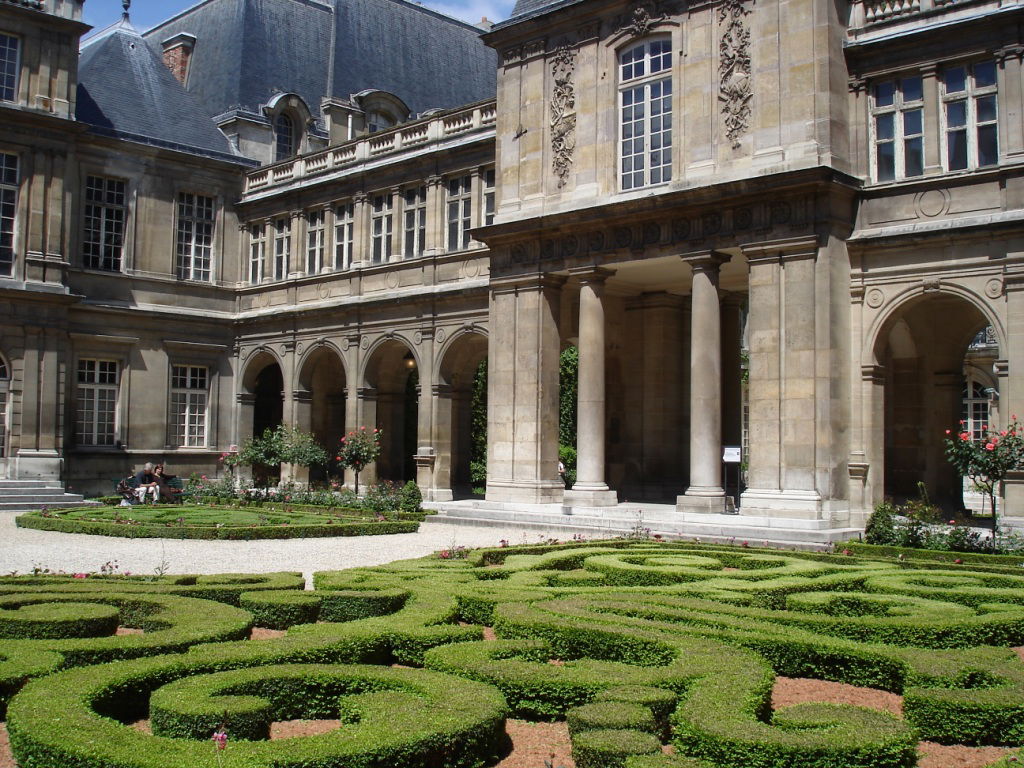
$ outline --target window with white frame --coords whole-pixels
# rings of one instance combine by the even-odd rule
[[[622,51],[619,57],[620,125],[620,176],[622,190],[628,190],[671,181],[672,149],[672,62],[671,41],[666,37],[638,43]]]
[[[485,225],[493,224],[495,213],[495,184],[496,180],[495,169],[487,169],[483,174],[483,203],[482,220]]]
[[[455,251],[467,248],[469,244],[469,231],[471,227],[472,205],[472,176],[468,175],[447,179],[447,203],[448,251]]]
[[[427,211],[426,200],[427,191],[425,185],[404,191],[404,227],[403,254],[405,259],[420,256],[425,252],[426,216]]]
[[[8,397],[10,385],[10,373],[6,363],[1,357],[0,360],[0,458],[7,457],[8,411]]]
[[[274,220],[274,269],[273,276],[275,280],[282,280],[287,277],[289,269],[289,258],[291,243],[291,217],[283,217]]]
[[[85,446],[113,446],[115,442],[119,374],[117,362],[112,360],[94,359],[79,359],[77,370],[77,404],[76,435],[78,444]]]
[[[171,379],[171,422],[173,426],[172,445],[176,447],[201,448],[206,446],[207,436],[208,382],[208,370],[205,366],[182,365],[173,365]]]
[[[947,67],[941,71],[945,147],[944,158],[947,171],[964,170],[993,166],[998,163],[997,96],[997,77],[995,61],[985,61],[972,64]]]
[[[14,257],[14,241],[19,179],[18,157],[15,155],[0,153],[0,276],[9,276],[13,275]]]
[[[352,265],[353,255],[354,223],[354,205],[350,203],[344,203],[335,207],[334,231],[334,269],[339,270],[347,269]]]
[[[921,76],[913,75],[874,84],[872,105],[874,152],[873,156],[875,181],[883,182],[920,176],[924,173],[923,122],[923,85]]]
[[[208,282],[211,278],[211,269],[215,206],[214,198],[183,192],[178,196],[178,209],[176,265],[178,279]]]
[[[249,283],[258,284],[263,280],[266,249],[266,231],[263,223],[256,223],[249,226],[250,242],[249,269]]]
[[[961,414],[962,426],[962,432],[966,432],[974,442],[980,443],[986,439],[988,430],[990,399],[989,393],[982,383],[972,379],[967,379],[962,394],[962,410]]]
[[[20,42],[19,38],[0,32],[0,101],[17,101],[19,66],[19,54]]]
[[[326,210],[309,211],[306,216],[307,230],[306,273],[310,275],[318,274],[323,269],[324,263],[326,228]]]
[[[280,113],[275,118],[274,123],[275,145],[275,162],[286,160],[296,154],[296,134],[294,122],[291,116],[285,113]]]
[[[86,267],[110,271],[121,271],[126,209],[125,181],[117,179],[89,175],[86,180],[84,215],[83,262]]]
[[[393,224],[393,201],[390,192],[373,196],[371,211],[372,258],[374,264],[382,263],[390,259],[392,252]]]

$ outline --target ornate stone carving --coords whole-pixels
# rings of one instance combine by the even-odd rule
[[[577,51],[565,42],[555,52],[551,66],[554,83],[551,99],[551,132],[552,168],[559,180],[558,187],[565,187],[572,163],[576,141],[575,132],[576,123],[575,104],[575,94],[573,80]]]
[[[735,149],[740,146],[740,138],[749,128],[752,93],[750,47],[750,32],[743,19],[749,12],[740,0],[724,0],[718,9],[718,19],[721,27],[719,66],[719,94],[726,135]]]
[[[622,16],[617,19],[619,32],[635,37],[643,37],[647,35],[654,23],[663,19],[665,14],[660,13],[653,2],[640,2],[633,7],[628,15]]]

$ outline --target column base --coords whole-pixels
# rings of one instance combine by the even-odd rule
[[[582,488],[580,483],[576,483],[572,489],[564,492],[563,505],[574,507],[609,507],[618,505],[617,492],[609,489],[605,484],[584,484]]]
[[[676,505],[678,511],[711,514],[720,514],[731,512],[731,505],[727,503],[731,500],[726,497],[723,488],[711,486],[690,486],[683,495],[677,497]]]
[[[58,452],[45,450],[35,451],[22,449],[18,452],[14,459],[14,479],[25,480],[51,480],[60,481],[62,474],[63,460]]]
[[[439,502],[448,502],[454,500],[454,494],[451,488],[430,488],[425,495],[424,501]]]
[[[825,510],[820,495],[815,491],[798,490],[752,489],[748,488],[741,496],[739,514],[766,517],[784,517],[808,519],[821,519]]]
[[[536,504],[557,503],[562,503],[565,488],[561,482],[542,481],[538,482],[520,482],[504,480],[487,480],[485,500],[489,501]]]

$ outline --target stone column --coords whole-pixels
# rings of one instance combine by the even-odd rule
[[[683,496],[677,498],[679,511],[724,512],[724,490],[722,486],[721,455],[722,450],[721,387],[722,360],[721,355],[721,325],[718,281],[720,265],[730,258],[726,255],[713,252],[687,259],[693,270],[691,298],[690,422],[690,471],[689,486]]]
[[[304,389],[292,391],[293,415],[293,425],[307,432],[312,432],[313,392]],[[293,482],[308,483],[309,479],[309,468],[289,463],[287,467],[287,474]]]
[[[355,389],[358,418],[353,423],[352,430],[364,426],[369,430],[377,427],[377,390],[372,387],[360,387]],[[377,481],[377,462],[373,462],[362,470],[359,476],[359,491],[364,493],[366,488]],[[355,478],[354,473],[346,471],[346,481],[348,484],[350,476],[354,489]],[[381,459],[385,458],[382,451]]]
[[[534,503],[562,502],[564,487],[557,473],[559,362],[558,306],[564,278],[538,273],[491,281],[488,396],[488,460],[487,501]]]
[[[577,410],[577,479],[571,491],[564,495],[565,502],[573,506],[611,506],[617,504],[617,494],[609,489],[605,481],[605,325],[603,297],[603,284],[611,274],[607,269],[589,269],[575,274],[580,281],[578,397]]]
[[[424,493],[424,499],[431,501],[453,501],[454,471],[456,457],[452,431],[454,403],[452,386],[444,383],[434,383],[431,389],[434,414],[431,443],[434,452],[432,482],[429,492]]]

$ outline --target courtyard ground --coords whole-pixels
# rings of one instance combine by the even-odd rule
[[[495,546],[503,539],[513,544],[537,543],[550,535],[511,526],[498,527],[424,521],[417,533],[372,536],[256,541],[198,541],[163,539],[131,539],[40,531],[17,528],[14,513],[0,513],[0,575],[30,572],[35,567],[72,572],[97,572],[102,564],[116,561],[120,571],[148,575],[159,569],[172,574],[256,573],[283,571],[302,571],[309,581],[313,571],[379,565],[402,559],[420,557],[445,548]]]

